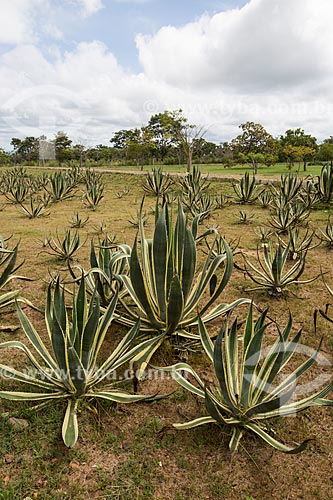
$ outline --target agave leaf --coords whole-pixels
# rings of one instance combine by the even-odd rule
[[[301,444],[294,447],[287,446],[280,442],[275,439],[266,432],[260,427],[254,423],[250,423],[245,426],[259,436],[271,446],[280,451],[290,454],[296,454],[302,452],[306,447],[308,442],[312,440],[309,439],[305,440]]]
[[[62,434],[63,440],[66,446],[70,448],[76,444],[78,437],[78,429],[77,412],[78,400],[74,400],[70,399],[68,402],[63,422],[62,430]]]
[[[183,423],[179,423],[173,424],[173,427],[180,430],[186,430],[210,423],[215,423],[215,419],[213,417],[209,416],[204,416],[206,417],[201,417],[188,422]]]

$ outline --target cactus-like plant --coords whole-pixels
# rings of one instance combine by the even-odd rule
[[[309,230],[306,230],[306,233],[302,237],[300,233],[299,228],[288,229],[288,239],[286,243],[280,236],[278,236],[279,240],[284,248],[285,248],[289,245],[288,259],[294,260],[307,253],[307,251],[319,245],[321,243],[312,244],[313,237],[315,232],[309,233]]]
[[[30,219],[32,219],[40,217],[45,217],[50,215],[50,212],[47,212],[46,209],[44,202],[37,199],[33,196],[31,195],[29,200],[27,204],[24,204],[22,201],[20,204],[22,210],[25,215]]]
[[[95,210],[100,203],[104,197],[104,185],[99,178],[91,178],[93,179],[86,182],[86,190],[84,196],[84,202],[89,209]]]
[[[1,293],[0,298],[0,309],[4,308],[11,305],[17,301],[23,302],[32,305],[28,300],[21,297],[20,294],[20,290],[15,290],[5,291],[4,288],[13,280],[17,280],[31,281],[31,279],[21,275],[16,274],[24,263],[24,261],[17,265],[16,265],[19,243],[10,251],[6,246],[4,238],[0,235],[0,288]]]
[[[207,415],[199,417],[192,421],[173,425],[178,429],[191,429],[211,422],[232,429],[232,435],[229,445],[230,451],[236,451],[244,433],[249,432],[254,434],[276,449],[286,453],[298,453],[305,449],[308,439],[296,447],[289,446],[277,440],[272,434],[267,424],[273,419],[296,414],[309,408],[328,405],[332,406],[333,402],[325,398],[333,388],[332,382],[316,392],[301,398],[297,397],[297,385],[300,379],[316,361],[320,347],[306,360],[295,368],[284,370],[298,349],[301,330],[291,337],[292,327],[292,316],[283,330],[277,325],[278,335],[274,343],[264,351],[263,346],[264,333],[268,324],[266,320],[267,310],[265,310],[254,323],[252,306],[250,306],[243,333],[239,342],[237,318],[232,324],[223,323],[214,345],[203,323],[199,319],[199,328],[202,345],[216,375],[218,385],[207,385],[191,366],[185,363],[181,363],[161,369],[172,373],[172,377],[184,388],[196,395],[204,401]],[[189,377],[193,377],[193,383]]]
[[[152,194],[157,197],[161,196],[167,193],[167,192],[173,184],[173,181],[169,175],[164,173],[160,167],[158,168],[154,168],[149,172],[147,174],[145,179],[143,183],[143,187],[144,191],[148,194]]]
[[[319,228],[319,232],[317,236],[320,240],[322,242],[326,245],[327,248],[332,249],[333,247],[333,225],[329,216],[325,231]]]
[[[333,167],[330,165],[325,165],[321,170],[320,174],[317,178],[315,184],[317,191],[319,197],[321,201],[325,203],[329,203],[333,196]]]
[[[57,202],[66,200],[70,198],[74,195],[73,191],[75,186],[70,178],[64,173],[62,171],[53,173],[49,178],[49,181],[45,188],[48,194],[50,195],[52,202]]]
[[[84,228],[89,219],[89,215],[85,218],[81,217],[78,212],[75,212],[71,219],[69,221],[70,227],[75,229]]]
[[[59,260],[70,261],[73,259],[74,255],[84,244],[86,240],[82,243],[80,243],[80,236],[76,230],[73,234],[70,229],[66,230],[64,238],[61,239],[57,232],[56,238],[51,237],[47,239],[46,244],[47,250],[42,251],[56,256],[57,256]]]
[[[112,320],[118,297],[116,292],[104,314],[100,317],[99,299],[94,295],[88,303],[84,277],[80,282],[78,292],[74,294],[71,318],[67,313],[63,291],[57,280],[53,296],[50,284],[48,289],[45,316],[45,320],[52,351],[47,347],[21,308],[17,307],[18,315],[24,332],[31,346],[28,347],[20,341],[14,340],[0,343],[0,350],[10,348],[23,352],[33,369],[28,373],[0,363],[0,373],[3,377],[34,388],[35,391],[0,390],[0,398],[15,401],[36,401],[40,405],[53,404],[59,401],[68,401],[62,425],[62,437],[67,447],[75,446],[78,436],[78,424],[77,413],[80,402],[85,398],[99,398],[118,403],[128,403],[148,399],[143,395],[133,395],[119,388],[117,381],[110,384],[110,376],[142,350],[149,350],[157,339],[146,341],[133,347],[133,342],[138,333],[140,325],[137,321],[132,329],[126,334],[112,353],[100,363],[99,356],[105,337]]]
[[[237,202],[243,204],[250,204],[255,202],[258,197],[260,193],[260,189],[257,183],[256,179],[253,174],[251,179],[248,172],[246,172],[238,182],[233,184],[233,188],[235,193]]]
[[[244,253],[243,256],[246,265],[243,270],[247,275],[257,286],[246,291],[250,291],[261,290],[266,291],[273,296],[278,297],[284,294],[289,290],[289,286],[295,284],[301,284],[310,283],[317,279],[319,275],[311,279],[305,280],[299,280],[305,268],[305,254],[300,254],[291,267],[286,270],[286,265],[291,246],[288,243],[284,249],[280,242],[274,247],[272,243],[262,245],[262,255],[260,255],[257,247],[257,255],[258,267],[251,263]]]
[[[196,237],[198,220],[194,220],[191,228],[189,227],[180,201],[179,200],[177,219],[174,227],[172,221],[172,215],[165,204],[157,218],[153,238],[149,239],[145,236],[143,224],[140,224],[140,253],[138,237],[136,237],[131,253],[130,264],[130,275],[120,276],[136,308],[128,306],[121,320],[130,326],[138,315],[141,319],[142,327],[148,330],[162,333],[161,343],[164,337],[177,335],[177,338],[197,338],[194,334],[189,334],[188,327],[197,324],[199,312],[203,322],[207,322],[232,310],[239,304],[247,302],[247,299],[239,299],[228,304],[222,303],[214,305],[229,281],[233,267],[233,259],[231,250],[225,242],[225,252],[212,258],[212,250],[208,255],[200,270],[196,271],[197,258]],[[204,300],[203,296],[208,288],[210,297]],[[222,271],[221,263],[225,264]]]
[[[128,274],[129,268],[129,261],[131,249],[128,245],[115,244],[113,239],[107,236],[95,246],[93,239],[91,242],[90,257],[90,264],[91,268],[87,271],[80,265],[77,266],[80,274],[85,276],[87,286],[90,294],[94,293],[98,294],[101,306],[103,308],[107,307],[113,297],[119,281],[117,277],[121,274]],[[69,269],[72,276],[75,280],[79,279],[75,274],[74,270],[69,263]],[[115,312],[115,319],[119,315]],[[120,297],[123,295],[120,291]]]

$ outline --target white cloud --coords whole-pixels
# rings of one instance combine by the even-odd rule
[[[35,19],[38,12],[43,10],[47,3],[47,0],[1,0],[1,19],[0,40],[0,44],[15,44],[35,42],[37,38],[34,28]]]
[[[330,26],[333,15],[333,2],[329,0],[253,0],[240,9],[236,9],[201,18],[180,28],[165,26],[152,36],[137,36],[138,54],[144,70],[139,74],[128,73],[119,63],[107,46],[99,41],[78,43],[71,51],[65,52],[53,47],[51,62],[37,46],[30,43],[31,30],[21,31],[21,44],[0,56],[0,145],[9,142],[8,138],[15,136],[52,134],[64,128],[75,139],[91,144],[108,141],[113,131],[126,127],[140,126],[146,122],[152,114],[167,109],[182,109],[191,122],[208,127],[208,137],[221,141],[228,140],[238,134],[238,125],[248,120],[262,123],[274,136],[282,133],[289,127],[301,127],[320,138],[331,136],[333,127],[333,34]]]
[[[103,8],[103,5],[102,0],[77,0],[81,7],[81,12],[83,16],[84,17],[88,17],[96,13]]]
[[[146,74],[150,78],[166,81],[176,86],[199,86],[206,85],[245,89],[252,87],[256,90],[276,88],[286,85],[303,83],[314,78],[321,78],[332,74],[333,64],[332,52],[333,34],[331,27],[333,16],[333,2],[329,0],[253,0],[242,8],[219,13],[211,17],[205,16],[180,28],[169,26],[163,27],[153,36],[137,36],[137,44],[140,60]]]

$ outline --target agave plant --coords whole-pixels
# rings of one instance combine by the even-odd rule
[[[73,192],[75,186],[65,173],[61,172],[54,172],[49,178],[48,183],[45,188],[47,192],[51,198],[52,202],[57,202],[66,200],[73,197],[74,193]]]
[[[250,173],[246,172],[243,177],[239,180],[237,184],[233,184],[233,188],[235,193],[237,202],[243,204],[249,204],[254,202],[258,198],[260,191],[255,177],[253,174],[251,180],[249,174]]]
[[[277,297],[283,295],[289,290],[289,286],[295,284],[301,284],[310,283],[317,279],[319,275],[311,279],[305,280],[298,280],[303,273],[305,266],[305,255],[301,254],[295,261],[293,265],[286,269],[286,265],[290,249],[289,243],[283,250],[283,245],[279,242],[274,250],[273,243],[263,245],[262,250],[264,255],[260,255],[257,247],[257,259],[259,268],[252,264],[244,254],[245,268],[242,269],[257,286],[246,291],[265,290],[271,295]]]
[[[143,187],[144,191],[148,194],[152,194],[157,197],[162,196],[168,191],[173,184],[173,181],[169,175],[164,173],[160,167],[158,168],[153,168],[150,173],[149,171],[143,183]]]
[[[321,229],[319,227],[319,234],[317,234],[317,236],[329,249],[333,248],[333,225],[331,221],[329,215],[327,226],[326,224],[325,232]]]
[[[304,184],[303,182],[303,189],[299,191],[297,198],[301,201],[304,206],[309,210],[313,209],[318,203],[320,201],[320,197],[315,184],[313,180],[312,179],[308,179]]]
[[[1,292],[11,281],[17,279],[27,281],[31,281],[31,279],[24,276],[15,274],[21,267],[24,263],[24,261],[17,265],[16,264],[17,257],[19,244],[16,245],[13,250],[8,250],[5,246],[5,241],[1,235],[0,238],[1,245],[0,250],[0,288]],[[0,295],[0,310],[8,306],[13,304],[17,300],[32,305],[27,299],[20,297],[20,290],[8,291]]]
[[[308,229],[302,238],[300,234],[299,228],[288,229],[288,240],[286,243],[279,235],[278,237],[284,249],[289,244],[289,250],[288,259],[294,260],[307,253],[307,251],[319,245],[321,243],[312,244],[313,237],[315,232],[309,233]]]
[[[71,219],[69,221],[70,227],[75,229],[84,228],[89,219],[89,215],[85,218],[79,216],[78,212],[75,212]]]
[[[271,218],[269,222],[271,226],[279,232],[286,233],[291,229],[298,225],[304,223],[308,217],[310,212],[303,204],[297,203],[295,204],[289,203],[283,207],[277,209],[276,214],[271,216]]]
[[[253,222],[254,214],[252,213],[250,214],[243,210],[240,210],[239,212],[238,219],[238,223],[241,224],[250,224]]]
[[[282,175],[280,179],[280,185],[278,186],[271,185],[271,189],[273,197],[273,201],[275,204],[278,199],[280,202],[279,206],[284,206],[297,197],[302,188],[302,179],[292,174],[288,174],[286,175]]]
[[[215,208],[218,209],[222,209],[229,205],[230,203],[230,197],[222,193],[216,196],[215,197]]]
[[[210,254],[211,258],[215,258],[219,255],[223,255],[226,251],[225,246],[225,238],[221,236],[217,236],[214,240],[212,244],[211,244],[206,237],[205,239],[208,250],[209,255]],[[240,241],[240,238],[235,238],[227,242],[229,248],[234,256],[240,253],[240,250],[238,249]],[[221,266],[222,268],[226,262],[222,262]]]
[[[46,207],[43,201],[40,201],[33,196],[30,196],[30,198],[27,204],[23,204],[23,202],[20,203],[21,208],[24,214],[30,219],[41,217],[49,216],[50,214],[51,213],[46,211]]]
[[[21,182],[17,181],[15,181],[8,187],[4,193],[6,198],[11,202],[15,204],[20,204],[24,202],[27,197],[30,193],[30,191],[25,181]]]
[[[199,311],[203,322],[207,322],[234,309],[238,304],[245,303],[248,299],[239,299],[229,304],[221,303],[213,306],[229,281],[233,267],[233,259],[231,250],[225,242],[225,252],[212,258],[212,250],[208,255],[204,264],[196,276],[196,265],[197,253],[196,244],[197,220],[189,227],[180,201],[179,200],[177,219],[173,228],[172,215],[165,204],[157,219],[153,239],[147,239],[144,232],[144,228],[142,222],[139,229],[141,250],[139,254],[139,244],[137,236],[130,256],[130,276],[120,276],[136,308],[127,306],[120,320],[130,325],[135,321],[136,317],[140,317],[144,329],[163,333],[160,343],[168,336],[179,338],[198,338],[193,334],[189,334],[188,327],[197,324]],[[210,297],[203,302],[203,297],[208,287]],[[226,264],[221,271],[221,263]]]
[[[288,370],[288,364],[298,350],[301,330],[291,337],[292,327],[292,316],[283,330],[277,325],[278,336],[273,344],[267,349],[263,350],[264,333],[268,324],[265,322],[267,310],[263,312],[254,323],[252,306],[250,306],[240,344],[239,343],[237,318],[230,326],[229,321],[221,327],[219,334],[214,345],[203,323],[199,318],[199,328],[202,345],[215,373],[218,384],[208,386],[189,364],[181,363],[161,369],[172,373],[172,377],[183,387],[204,400],[207,416],[201,416],[191,421],[179,424],[173,424],[176,429],[189,429],[203,425],[213,423],[232,429],[232,436],[229,445],[230,451],[235,452],[245,431],[253,433],[278,450],[290,454],[299,453],[306,448],[307,440],[295,447],[286,445],[271,435],[268,424],[272,419],[294,415],[311,407],[333,405],[333,402],[325,398],[333,388],[333,382],[314,393],[300,399],[297,393],[297,383],[315,362],[320,348],[309,358],[295,368]],[[193,376],[195,384],[190,381],[188,375]]]
[[[85,203],[90,209],[95,210],[100,203],[104,197],[103,193],[104,191],[104,185],[99,179],[95,181],[87,181],[86,184],[86,190],[84,196],[84,201]]]
[[[272,201],[272,196],[271,192],[266,189],[259,194],[258,199],[260,203],[263,208],[266,208],[270,206]]]
[[[199,168],[194,165],[192,172],[187,173],[184,177],[179,179],[179,182],[181,186],[183,195],[185,197],[192,193],[192,198],[197,196],[198,194],[206,192],[210,188],[210,183],[208,180],[208,176],[203,177]]]
[[[113,239],[107,236],[97,245],[91,240],[90,259],[90,264],[91,268],[86,272],[83,267],[79,265],[76,267],[79,269],[80,275],[84,275],[88,286],[88,290],[91,294],[95,293],[98,294],[101,306],[103,308],[107,307],[113,297],[119,281],[117,277],[121,274],[128,274],[129,268],[129,261],[131,249],[128,245],[115,244]],[[73,268],[69,265],[69,269],[72,276],[76,281],[78,279]]]
[[[128,403],[148,399],[143,395],[132,395],[120,389],[116,382],[109,384],[117,369],[126,363],[141,350],[150,350],[156,339],[146,341],[131,348],[140,326],[139,322],[126,334],[112,353],[103,361],[99,362],[99,355],[107,332],[112,320],[117,301],[117,293],[115,294],[106,311],[100,318],[99,298],[94,295],[88,303],[85,287],[85,281],[82,277],[77,294],[73,295],[73,305],[70,319],[66,310],[64,292],[57,281],[53,296],[50,285],[48,289],[45,314],[45,320],[52,350],[48,349],[30,321],[18,305],[17,307],[18,315],[24,332],[33,349],[18,341],[8,341],[0,344],[0,349],[12,348],[24,353],[33,369],[28,371],[20,371],[10,366],[0,364],[0,372],[2,376],[28,386],[30,390],[26,392],[19,390],[0,390],[0,398],[15,401],[35,401],[39,403],[36,408],[61,401],[68,401],[62,425],[62,436],[66,446],[73,447],[78,439],[78,424],[77,415],[79,404],[86,398],[99,398],[118,403]],[[37,389],[32,392],[30,386]]]
[[[51,255],[55,255],[61,260],[68,261],[72,260],[75,254],[84,244],[86,240],[80,244],[80,236],[76,230],[73,234],[69,229],[65,231],[65,235],[62,240],[57,233],[56,239],[54,238],[48,238],[46,242],[47,246],[47,250],[42,250]]]
[[[271,229],[266,227],[267,226],[258,226],[255,230],[255,232],[259,239],[260,243],[264,244],[268,243],[271,237],[274,233]]]
[[[330,165],[325,165],[321,170],[320,174],[317,178],[317,182],[315,184],[319,198],[325,203],[329,203],[331,201],[333,194],[333,167]]]

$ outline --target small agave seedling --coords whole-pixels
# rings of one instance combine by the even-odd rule
[[[157,339],[145,341],[133,347],[133,342],[138,333],[140,326],[139,320],[124,337],[112,353],[104,361],[99,361],[99,355],[108,329],[112,321],[118,297],[116,293],[105,312],[101,317],[99,299],[94,295],[88,303],[85,287],[85,281],[82,277],[77,294],[73,294],[73,306],[70,318],[67,312],[63,290],[57,281],[53,296],[50,284],[47,295],[45,318],[51,349],[46,346],[36,330],[19,306],[17,306],[18,315],[25,334],[31,346],[29,347],[19,341],[8,341],[0,344],[0,350],[11,348],[23,352],[34,369],[29,374],[25,371],[20,371],[10,366],[0,364],[0,373],[3,377],[34,388],[34,391],[23,392],[19,390],[0,390],[0,398],[15,401],[35,401],[39,403],[34,409],[61,401],[68,401],[62,427],[62,435],[65,446],[73,447],[78,439],[78,421],[77,416],[78,408],[83,399],[100,398],[116,403],[127,403],[149,399],[149,396],[131,394],[119,388],[119,382],[110,383],[111,376],[120,367],[125,364],[141,351],[149,351]]]
[[[70,230],[66,230],[65,236],[62,240],[57,233],[56,239],[50,238],[46,241],[48,250],[44,250],[42,251],[56,256],[61,260],[68,261],[73,259],[74,255],[84,244],[86,240],[80,244],[80,237],[77,231],[72,234]]]
[[[305,255],[303,254],[298,257],[290,268],[285,269],[290,249],[289,243],[284,249],[279,241],[275,249],[272,243],[262,245],[263,255],[260,255],[257,247],[257,259],[259,267],[253,265],[243,253],[245,268],[242,269],[257,286],[246,291],[252,291],[261,290],[266,291],[273,296],[278,297],[287,292],[289,285],[311,283],[317,279],[319,275],[314,278],[300,281],[299,278],[303,273],[305,266]]]
[[[287,446],[271,435],[268,424],[273,419],[293,415],[314,406],[333,405],[333,401],[325,399],[333,388],[332,382],[320,390],[306,397],[299,399],[297,392],[297,385],[302,375],[314,364],[320,348],[310,357],[294,369],[284,370],[298,349],[301,330],[291,339],[292,316],[283,330],[277,325],[278,336],[273,344],[266,350],[262,349],[264,334],[267,325],[265,321],[267,310],[262,313],[255,323],[253,319],[252,306],[250,306],[243,333],[239,341],[237,318],[232,324],[223,323],[214,345],[203,323],[199,319],[199,328],[202,345],[216,375],[218,385],[207,385],[189,364],[179,363],[161,370],[171,372],[173,378],[184,388],[196,395],[204,401],[207,414],[185,423],[173,424],[176,429],[189,429],[209,423],[213,423],[232,429],[232,436],[229,445],[231,451],[236,451],[244,432],[253,433],[278,450],[290,454],[298,453],[305,449],[308,439],[295,447]],[[193,384],[188,376],[194,377]]]
[[[271,237],[274,233],[272,230],[264,226],[258,226],[255,230],[255,232],[259,239],[260,243],[264,244],[268,243]]]
[[[46,209],[44,202],[37,200],[35,197],[31,196],[30,197],[29,201],[25,204],[22,202],[20,205],[23,212],[29,219],[33,219],[35,218],[49,216],[51,212],[47,212]]]
[[[89,216],[85,217],[87,218],[81,218],[83,217],[79,216],[78,212],[75,212],[71,219],[70,218],[69,223],[71,228],[75,228],[77,229],[85,227],[85,226],[89,219]]]
[[[253,221],[254,215],[253,213],[249,214],[245,211],[244,210],[240,210],[239,212],[238,219],[238,223],[241,224],[251,224]]]

